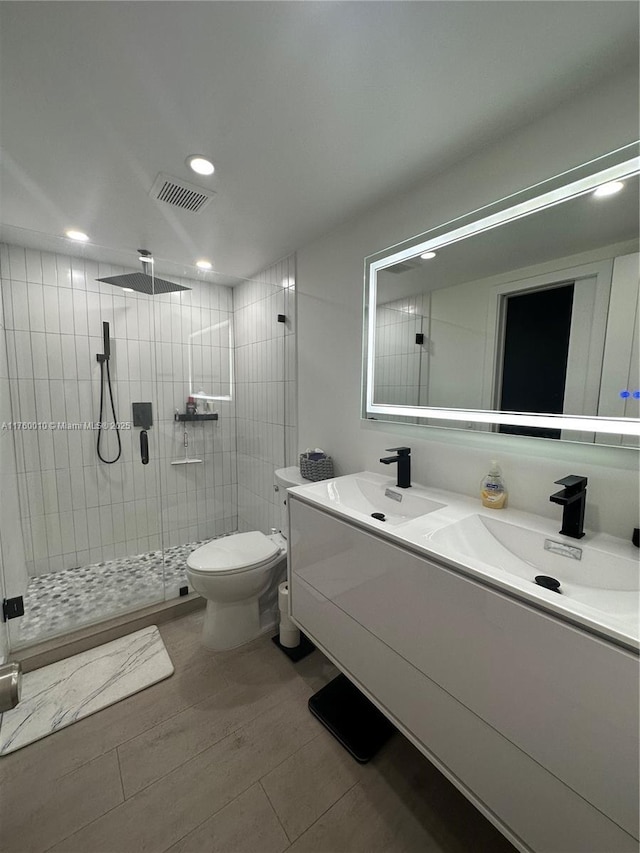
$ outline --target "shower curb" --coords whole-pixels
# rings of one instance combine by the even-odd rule
[[[202,608],[206,607],[206,600],[196,593],[192,593],[176,601],[161,602],[48,640],[12,651],[10,659],[21,663],[23,672],[29,672],[132,633],[153,624],[158,625]]]

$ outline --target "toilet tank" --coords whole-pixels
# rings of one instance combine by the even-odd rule
[[[303,478],[297,465],[284,468],[276,469],[274,476],[274,483],[280,505],[280,530],[284,537],[288,540],[288,517],[286,500],[287,496],[286,488],[302,485],[309,484],[309,481]]]

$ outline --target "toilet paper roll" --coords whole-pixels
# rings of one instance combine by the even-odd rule
[[[293,648],[298,646],[300,642],[300,632],[289,616],[289,591],[287,582],[282,582],[278,588],[278,602],[280,613],[280,625],[279,636],[281,645],[287,648]]]

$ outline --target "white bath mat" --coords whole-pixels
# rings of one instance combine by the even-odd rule
[[[21,701],[15,708],[1,715],[0,728],[0,756],[10,753],[28,744],[40,739],[172,675],[174,669],[157,627],[151,626],[140,631],[23,675]]]

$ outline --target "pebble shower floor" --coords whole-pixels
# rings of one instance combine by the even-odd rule
[[[180,587],[188,586],[185,572],[187,556],[195,549],[210,540],[203,540],[148,553],[65,570],[30,579],[24,601],[25,615],[17,621],[17,627],[12,633],[12,646],[20,647],[71,631],[163,600],[178,597]]]

